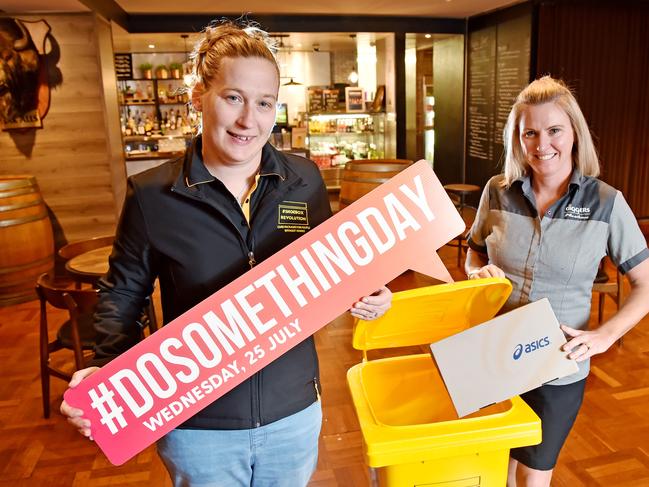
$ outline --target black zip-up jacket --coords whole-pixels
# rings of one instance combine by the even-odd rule
[[[251,260],[261,262],[328,218],[331,214],[326,190],[318,169],[311,161],[294,155],[281,153],[268,144],[263,149],[258,186],[251,198],[250,223],[246,219],[238,202],[219,180],[210,175],[201,159],[201,140],[199,136],[185,156],[129,178],[127,194],[110,260],[110,271],[100,282],[100,300],[96,317],[96,326],[100,337],[95,352],[95,365],[105,363],[138,342],[139,330],[136,322],[146,297],[151,294],[155,278],[159,278],[164,321],[168,323],[251,268]],[[313,338],[308,338],[185,422],[182,427],[202,429],[246,429],[268,424],[304,409],[317,399],[319,383],[318,363]],[[279,207],[284,201],[306,205],[309,226],[297,227],[283,224],[279,216]]]

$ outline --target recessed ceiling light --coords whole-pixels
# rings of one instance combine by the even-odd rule
[[[296,47],[301,48],[302,47],[302,43],[298,43],[297,42]]]
[[[430,38],[432,37],[431,34],[425,34],[425,38],[429,39]]]
[[[150,44],[147,46],[151,49],[154,49],[156,46],[154,44]]]

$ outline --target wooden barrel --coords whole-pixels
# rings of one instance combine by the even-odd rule
[[[344,208],[360,198],[391,178],[398,173],[412,164],[412,160],[394,159],[387,160],[363,160],[351,161],[346,164],[342,175],[340,193],[340,209]]]
[[[52,272],[54,265],[54,245],[52,228],[47,209],[41,195],[35,177],[28,175],[0,175],[0,306],[4,306],[35,299],[35,283],[42,272]]]

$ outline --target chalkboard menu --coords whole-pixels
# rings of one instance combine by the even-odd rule
[[[117,79],[132,79],[133,77],[132,58],[130,53],[114,53],[114,59],[116,75]]]
[[[323,93],[323,89],[319,87],[309,87],[307,92],[308,104],[308,109],[309,113],[318,113],[323,111],[324,107]]]
[[[324,107],[325,112],[334,112],[338,111],[338,105],[339,89],[324,89],[322,93],[323,93],[323,97]]]
[[[529,83],[530,43],[530,28],[529,21],[525,18],[510,21],[499,26],[496,50],[497,61],[496,66],[496,94],[495,130],[494,139],[496,144],[503,145],[503,130],[512,106],[518,94]]]
[[[468,108],[468,156],[479,159],[491,161],[494,157],[494,130],[495,118],[494,114],[495,86],[496,27],[491,27],[471,34],[469,48],[469,85]]]
[[[491,176],[503,172],[500,163],[503,156],[503,145],[502,134],[509,113],[517,95],[529,83],[530,60],[531,15],[527,15],[477,30],[469,33],[469,61],[467,109],[467,182],[483,186]]]

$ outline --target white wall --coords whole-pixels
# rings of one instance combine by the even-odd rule
[[[292,53],[282,52],[278,57],[281,68],[281,83],[278,102],[287,103],[289,123],[292,123],[293,119],[297,117],[297,112],[306,112],[306,91],[308,86],[327,86],[331,84],[330,63],[330,52],[306,52],[301,51]],[[302,85],[292,86],[282,86],[289,81],[291,77]]]

